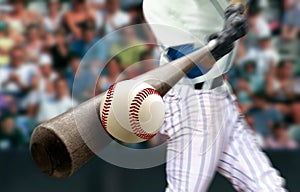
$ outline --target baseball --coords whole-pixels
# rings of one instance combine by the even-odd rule
[[[165,112],[164,107],[163,100],[158,91],[150,85],[143,82],[143,83],[132,80],[128,80],[117,83],[111,86],[104,96],[100,106],[100,119],[104,129],[113,137],[123,142],[130,143],[139,143],[150,139],[155,136],[161,127],[164,121],[164,116]]]

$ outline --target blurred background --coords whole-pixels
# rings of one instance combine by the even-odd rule
[[[142,0],[33,0],[0,0],[0,191],[42,191],[39,187],[47,185],[47,191],[141,191],[134,188],[128,188],[133,178],[139,177],[141,184],[149,179],[157,184],[142,191],[162,191],[165,184],[163,166],[143,171],[130,171],[114,167],[99,160],[94,161],[70,179],[64,182],[46,178],[36,168],[30,158],[28,149],[30,137],[36,125],[61,113],[95,95],[106,91],[122,72],[128,79],[152,69],[157,65],[159,54],[158,48],[155,44],[155,38],[146,26],[142,31],[126,30],[126,45],[120,45],[112,40],[102,42],[97,53],[98,66],[103,66],[108,59],[109,61],[101,75],[94,70],[96,66],[90,66],[77,70],[84,55],[102,37],[120,28],[145,22],[142,13]],[[300,51],[299,47],[300,11],[300,0],[255,0],[248,11],[250,29],[248,35],[239,42],[237,53],[234,63],[234,67],[227,75],[238,101],[240,110],[244,114],[250,126],[255,132],[259,145],[269,154],[272,161],[287,179],[289,188],[295,190],[300,190],[300,184],[296,182],[300,169],[296,162],[300,160]],[[217,176],[215,187],[212,191],[224,190],[229,185]],[[143,44],[143,42],[153,43],[133,47],[115,56],[114,52],[124,46]],[[119,180],[120,186],[111,185],[107,178]],[[74,79],[82,79],[80,85],[73,87]],[[137,176],[146,173],[145,178]],[[139,61],[144,61],[137,65],[132,65]],[[98,182],[106,177],[106,181]]]

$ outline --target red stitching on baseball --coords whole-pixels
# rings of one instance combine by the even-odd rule
[[[151,134],[142,129],[139,120],[139,111],[143,101],[147,97],[151,95],[157,95],[161,96],[158,91],[152,88],[145,88],[136,95],[136,96],[133,100],[130,106],[130,111],[129,115],[130,125],[134,133],[139,137],[143,139],[148,140],[155,136],[157,134]]]
[[[105,102],[103,103],[103,107],[101,121],[102,125],[105,130],[107,130],[108,118],[109,112],[111,105],[111,104],[113,97],[116,84],[114,84],[110,86],[106,95]]]

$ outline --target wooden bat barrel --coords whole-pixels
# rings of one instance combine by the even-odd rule
[[[94,155],[93,151],[101,151],[111,140],[102,127],[99,118],[99,110],[101,101],[103,94],[93,98],[74,108],[52,119],[41,124],[35,129],[31,138],[30,147],[31,154],[33,159],[41,171],[47,175],[58,178],[65,178],[69,176],[91,159]],[[211,68],[216,61],[214,59],[211,55],[209,47],[206,46],[186,56],[155,69],[139,76],[135,79],[148,83],[157,89],[163,97],[189,70],[195,66],[195,63],[201,63],[202,67]],[[87,141],[95,141],[99,141],[98,145],[90,146],[87,145]],[[85,129],[78,129],[79,124]],[[81,132],[85,130],[85,134]]]
[[[94,130],[90,127],[94,127],[99,122],[93,122],[89,116],[90,114],[100,110],[95,106],[100,106],[102,95],[99,95],[67,112],[39,125],[34,131],[30,143],[30,149],[32,157],[41,171],[49,176],[60,178],[64,178],[70,176],[70,175],[94,156],[94,154],[85,143],[77,127],[77,121],[81,121],[90,122],[86,124],[86,129]],[[75,119],[78,113],[82,113],[81,119]]]

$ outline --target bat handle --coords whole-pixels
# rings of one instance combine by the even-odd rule
[[[212,39],[214,40],[209,41],[207,45],[207,46],[209,50],[210,51],[211,51],[216,48],[216,47],[218,43],[216,39]]]

